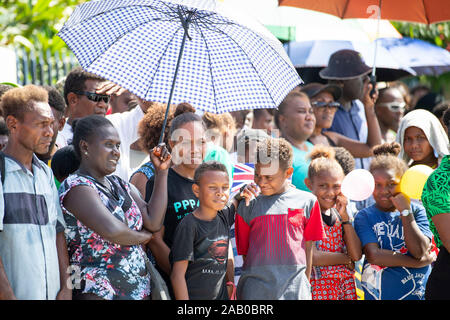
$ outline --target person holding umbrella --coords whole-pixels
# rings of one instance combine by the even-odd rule
[[[186,112],[179,115],[172,120],[170,124],[169,135],[169,145],[173,158],[172,167],[168,169],[167,182],[167,186],[163,189],[168,198],[166,207],[160,209],[165,215],[163,226],[159,232],[155,233],[148,245],[156,261],[156,266],[158,270],[168,286],[170,295],[173,296],[173,292],[170,281],[171,265],[169,261],[169,255],[173,244],[175,231],[178,225],[185,217],[193,212],[198,206],[198,200],[192,189],[194,182],[194,174],[197,167],[202,163],[207,151],[207,144],[205,126],[200,116],[192,112]],[[147,181],[145,196],[145,200],[148,201],[156,190],[155,186],[157,181],[154,175]]]
[[[374,106],[378,96],[376,89],[372,96],[371,93],[373,86],[369,81],[368,75],[371,71],[371,68],[365,64],[360,54],[354,50],[344,49],[336,52],[330,56],[329,62],[327,67],[321,70],[319,74],[323,79],[327,79],[328,83],[341,87],[342,91],[342,95],[338,101],[340,105],[337,109],[332,125],[327,131],[336,132],[348,138],[364,143],[368,143],[368,123],[370,122],[375,129],[379,124],[374,111]],[[370,162],[369,157],[360,157],[355,159],[356,168],[368,169]],[[378,127],[378,131],[374,130],[376,143],[373,145],[381,143],[381,135]]]
[[[150,289],[150,281],[147,258],[141,246],[149,241],[153,233],[159,231],[164,220],[164,211],[160,210],[167,205],[166,183],[171,156],[164,148],[158,151],[156,147],[151,154],[156,173],[154,196],[148,201],[143,201],[138,192],[131,188],[130,184],[113,174],[118,163],[120,139],[117,131],[109,120],[99,115],[92,115],[79,120],[76,124],[73,143],[75,152],[80,162],[79,169],[64,180],[59,190],[59,197],[67,227],[66,233],[72,272],[71,278],[74,291],[74,299],[84,300],[149,299]],[[161,153],[160,157],[156,156],[157,151]]]

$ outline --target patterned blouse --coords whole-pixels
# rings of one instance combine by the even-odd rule
[[[321,251],[328,252],[333,252],[346,253],[346,248],[345,243],[343,237],[342,226],[340,221],[338,218],[338,214],[333,207],[332,210],[336,218],[336,220],[333,226],[329,226],[325,223],[323,224],[327,237],[326,239],[316,242],[316,248]],[[336,279],[349,278],[353,278],[354,272],[346,267],[345,265],[332,265],[328,266],[314,266],[312,272],[311,277],[314,279],[332,278]]]
[[[61,206],[67,226],[66,233],[72,275],[71,276],[74,288],[74,293],[91,293],[108,300],[118,299],[139,300],[150,295],[150,276],[145,265],[145,253],[139,245],[129,246],[122,246],[109,242],[83,224],[63,206],[64,197],[76,186],[88,186],[94,189],[103,203],[114,217],[125,223],[133,230],[138,231],[142,229],[143,222],[141,213],[130,194],[130,188],[128,184],[116,176],[107,176],[108,179],[115,190],[115,195],[108,195],[96,181],[91,177],[73,174],[64,181],[59,190]]]
[[[149,179],[154,175],[155,170],[153,165],[151,161],[149,161],[145,163],[131,175],[130,180],[135,174],[139,172],[142,173]]]

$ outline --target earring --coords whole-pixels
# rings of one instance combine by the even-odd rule
[[[83,153],[87,156],[88,156],[88,152],[86,151]]]
[[[435,158],[439,159],[439,153],[435,150],[433,148]]]

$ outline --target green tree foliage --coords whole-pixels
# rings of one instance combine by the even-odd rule
[[[445,48],[450,51],[450,22],[446,22],[433,24],[429,25],[412,23],[400,22],[392,22],[395,27],[403,36],[413,38],[418,38],[427,41],[440,47]]]
[[[395,28],[405,37],[416,38],[427,41],[450,51],[450,22],[437,23],[429,25],[413,23],[399,22],[392,22]],[[417,84],[424,84],[430,86],[432,90],[441,94],[447,99],[450,99],[450,73],[448,72],[438,76],[421,76],[404,80],[411,86]]]
[[[0,0],[0,45],[14,47],[23,46],[32,51],[40,51],[47,52],[48,49],[52,53],[66,47],[65,43],[56,35],[61,27],[68,18],[77,4],[85,2],[81,0]]]

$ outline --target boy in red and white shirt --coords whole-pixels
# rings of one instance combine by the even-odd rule
[[[237,289],[237,298],[244,300],[266,299],[271,300],[284,299],[301,300],[311,300],[310,276],[312,265],[312,247],[313,241],[322,240],[325,236],[321,216],[320,208],[316,198],[313,194],[299,190],[292,186],[288,179],[292,174],[293,151],[289,143],[282,138],[278,139],[269,138],[257,145],[257,160],[254,179],[261,191],[260,195],[248,203],[241,201],[238,207],[236,218],[236,240],[238,253],[245,256],[242,272]]]

